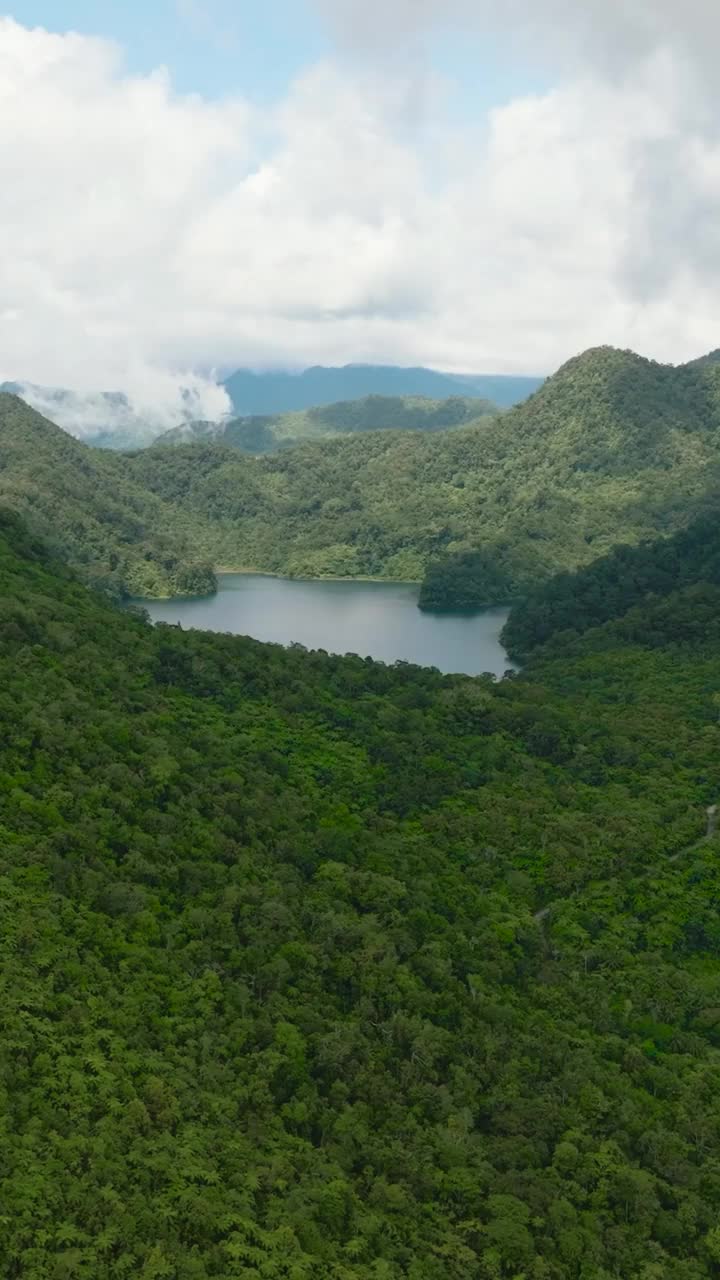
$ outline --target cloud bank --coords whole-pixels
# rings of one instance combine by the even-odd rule
[[[338,54],[305,72],[272,108],[257,109],[240,97],[217,102],[177,95],[165,70],[143,78],[127,75],[120,51],[105,41],[28,29],[10,19],[0,19],[0,377],[91,390],[120,388],[148,414],[160,408],[164,423],[182,418],[190,386],[200,417],[218,417],[228,406],[211,379],[192,371],[223,365],[299,365],[357,360],[429,364],[459,371],[544,372],[583,346],[612,341],[672,361],[686,358],[720,342],[720,142],[716,123],[719,91],[710,61],[720,33],[720,12],[702,0],[593,0],[572,7],[560,0],[506,0],[501,23],[488,0],[326,1],[326,13],[338,36]],[[446,107],[452,88],[427,72],[437,24],[462,24],[543,58],[556,88],[505,103],[484,118],[459,122]],[[418,87],[415,51],[424,49],[421,114],[415,118]]]

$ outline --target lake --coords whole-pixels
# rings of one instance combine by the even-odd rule
[[[491,608],[476,614],[428,614],[417,609],[418,587],[414,584],[356,581],[306,581],[251,574],[224,574],[218,576],[219,590],[215,597],[141,601],[154,622],[180,623],[183,627],[238,634],[285,645],[296,642],[310,649],[323,649],[331,653],[353,653],[391,663],[398,660],[439,668],[443,672],[474,674],[490,672],[500,676],[512,665],[498,640],[509,611],[505,608]]]

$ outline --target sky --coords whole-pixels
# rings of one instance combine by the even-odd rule
[[[162,406],[171,418],[188,386],[207,417],[223,410],[212,370],[369,362],[429,365],[458,372],[548,373],[582,348],[607,342],[675,363],[720,345],[720,84],[714,70],[720,8],[704,0],[485,0],[168,0],[6,0],[0,4],[0,378],[92,389],[124,389],[138,406]]]

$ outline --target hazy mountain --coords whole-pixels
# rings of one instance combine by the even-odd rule
[[[101,448],[124,450],[149,444],[162,433],[174,427],[197,420],[217,410],[219,417],[228,405],[228,398],[222,389],[210,381],[188,377],[188,385],[177,385],[171,382],[147,394],[147,404],[140,405],[123,392],[80,392],[65,388],[49,387],[28,382],[7,382],[0,384],[0,391],[18,396],[34,409],[76,437]]]
[[[83,393],[63,388],[54,388],[26,382],[6,382],[0,385],[0,391],[18,396],[34,409],[75,436],[103,447],[120,449],[150,443],[158,433],[158,427],[136,413],[127,396],[119,392],[101,392]]]
[[[216,440],[251,454],[271,453],[304,440],[382,430],[409,430],[435,432],[456,428],[498,412],[497,407],[482,399],[455,396],[439,401],[420,397],[375,396],[285,414],[248,416],[215,423],[203,421],[184,424],[165,433],[155,442],[161,445],[174,445],[191,442]]]
[[[240,369],[223,381],[236,413],[243,416],[278,414],[372,396],[419,396],[437,400],[455,396],[486,399],[501,407],[508,407],[524,399],[542,384],[542,377],[479,375],[457,376],[420,367],[412,368],[352,364],[340,368],[316,366],[299,373],[272,371],[260,373]]]

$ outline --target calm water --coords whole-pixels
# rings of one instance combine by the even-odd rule
[[[323,649],[332,653],[351,653],[391,662],[400,659],[450,672],[502,674],[511,665],[498,640],[509,610],[496,607],[475,615],[437,615],[422,613],[417,607],[418,588],[414,585],[355,581],[300,581],[256,575],[221,574],[216,597],[142,602],[154,621],[181,623],[183,627],[247,635],[259,640],[289,644],[296,641],[310,649]]]

